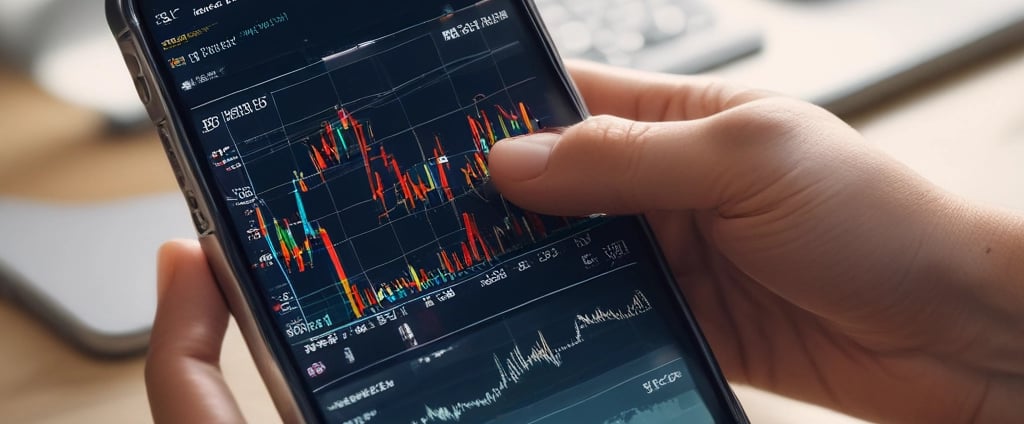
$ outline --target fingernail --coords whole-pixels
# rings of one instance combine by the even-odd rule
[[[551,151],[562,135],[555,133],[538,133],[532,135],[510,139],[503,141],[503,162],[511,165],[506,167],[506,174],[508,178],[518,181],[530,180],[539,176],[546,170]]]

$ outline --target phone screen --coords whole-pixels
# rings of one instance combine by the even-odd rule
[[[347,424],[473,422],[542,423],[630,423],[721,422],[731,416],[714,371],[639,218],[544,217],[506,202],[489,181],[488,152],[497,141],[574,124],[583,115],[523,1],[393,1],[139,0],[142,25],[199,164],[238,260],[246,264],[239,277],[258,298],[258,313],[273,349],[288,364],[293,385],[320,420]]]

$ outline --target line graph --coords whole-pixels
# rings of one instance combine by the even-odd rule
[[[629,408],[603,421],[602,424],[636,424],[659,423],[678,423],[682,422],[696,424],[711,423],[715,421],[703,407],[700,399],[696,392],[689,392],[677,397],[644,407]]]
[[[438,407],[425,406],[426,413],[417,421],[423,424],[434,422],[458,422],[467,411],[489,406],[498,401],[504,392],[527,376],[534,368],[542,366],[562,367],[562,354],[583,344],[586,340],[583,334],[587,328],[609,322],[630,320],[654,310],[645,294],[637,289],[628,305],[616,310],[610,310],[595,308],[591,314],[579,314],[573,322],[575,337],[563,343],[553,346],[547,340],[542,332],[537,331],[537,339],[525,354],[518,345],[505,355],[494,354],[494,361],[498,374],[498,383],[478,398]]]

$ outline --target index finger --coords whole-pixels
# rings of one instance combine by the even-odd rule
[[[707,117],[751,101],[777,95],[768,91],[752,89],[709,76],[690,76],[653,73],[577,60],[567,60],[566,65],[590,112],[596,115],[612,115],[633,120],[651,122],[692,120]]]

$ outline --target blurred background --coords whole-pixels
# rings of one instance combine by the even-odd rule
[[[0,408],[12,422],[137,422],[148,417],[142,385],[142,359],[155,303],[155,250],[163,239],[195,236],[187,212],[160,146],[105,22],[103,0],[0,0],[0,235],[0,339]],[[654,71],[713,74],[804,98],[834,110],[886,150],[946,188],[981,201],[1024,211],[1024,36],[1024,1],[1010,0],[536,0],[562,55]],[[250,419],[273,422],[275,414],[236,330],[230,330],[223,366]],[[837,414],[746,388],[738,390],[756,422],[855,422]]]
[[[6,62],[29,74],[40,87],[67,102],[99,110],[114,123],[135,124],[142,116],[131,84],[125,84],[128,74],[119,58],[118,50],[105,26],[104,0],[2,0],[0,4],[0,45]]]

